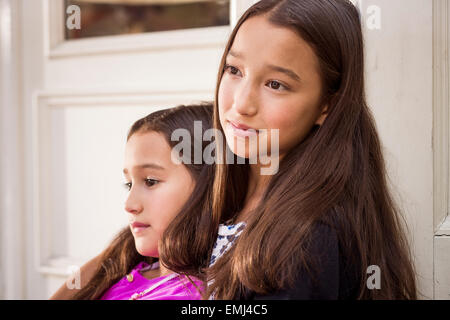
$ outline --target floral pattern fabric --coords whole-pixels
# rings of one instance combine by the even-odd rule
[[[220,257],[231,248],[235,241],[239,236],[242,232],[245,227],[244,221],[239,223],[230,225],[222,224],[219,225],[218,236],[211,255],[210,266],[214,265],[218,258]]]

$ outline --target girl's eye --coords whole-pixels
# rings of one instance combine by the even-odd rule
[[[277,81],[269,81],[268,85],[270,88],[278,91],[287,90],[288,88],[279,82]]]
[[[157,184],[160,181],[153,179],[145,179],[145,183],[147,187],[151,187]]]
[[[229,72],[230,74],[234,75],[238,75],[240,73],[239,69],[236,68],[236,67],[226,64],[224,70]]]
[[[149,179],[144,179],[144,182],[147,187],[151,187],[159,183],[159,181],[154,179],[151,179],[147,178]],[[132,183],[130,182],[128,182],[123,184],[124,188],[128,191],[130,191],[132,187]]]
[[[129,183],[124,183],[124,186],[127,191],[130,191],[132,186],[131,182],[127,182]]]

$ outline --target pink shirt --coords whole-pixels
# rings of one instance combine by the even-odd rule
[[[124,277],[106,291],[100,300],[129,300],[132,296],[150,289],[152,289],[136,298],[142,300],[201,300],[201,294],[198,290],[189,280],[186,276],[174,274],[158,277],[150,280],[144,277],[140,272],[143,269],[154,269],[159,267],[159,261],[151,265],[151,266],[144,262],[141,262],[132,270],[130,274]],[[203,289],[202,283],[198,278],[190,277],[195,284],[199,289]]]

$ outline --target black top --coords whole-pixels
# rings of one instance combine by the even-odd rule
[[[356,299],[358,295],[358,291],[360,283],[361,272],[359,267],[348,263],[348,259],[341,249],[339,243],[337,234],[335,229],[323,223],[318,223],[316,227],[312,232],[311,246],[308,249],[308,254],[312,257],[317,257],[317,265],[318,267],[316,281],[314,281],[306,270],[302,269],[298,274],[295,281],[295,285],[291,288],[283,289],[273,294],[267,295],[253,295],[252,299],[259,300],[327,300],[350,299]]]

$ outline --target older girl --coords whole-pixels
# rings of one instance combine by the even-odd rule
[[[262,0],[247,10],[234,28],[224,52],[219,71],[214,112],[214,126],[226,136],[226,147],[239,158],[248,159],[246,164],[218,162],[212,197],[213,230],[219,235],[210,259],[209,284],[205,298],[225,299],[416,299],[415,275],[401,217],[388,189],[382,151],[374,120],[365,100],[363,40],[359,12],[348,0]],[[274,143],[279,153],[279,171],[272,175],[261,175],[262,163],[249,164],[249,155],[258,151],[250,138],[267,138],[269,151]],[[261,135],[278,129],[279,141],[272,140],[270,135]],[[374,271],[379,273],[378,277],[368,278]]]

